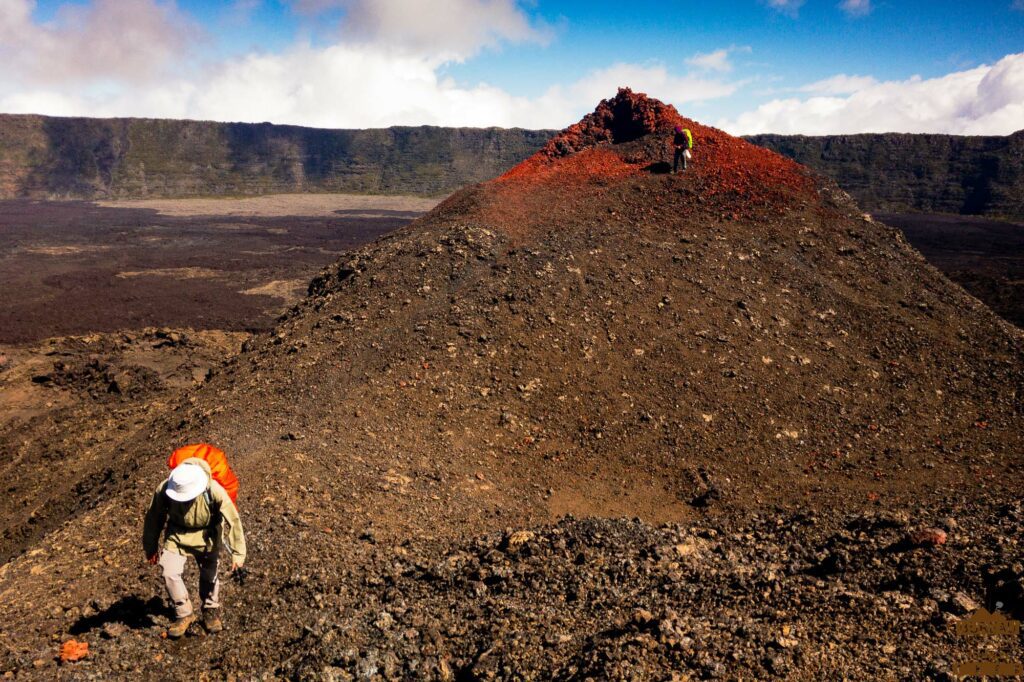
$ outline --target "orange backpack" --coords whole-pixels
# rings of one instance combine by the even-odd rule
[[[195,457],[204,460],[209,464],[213,478],[225,489],[233,503],[236,502],[239,488],[239,483],[238,479],[229,466],[226,455],[223,451],[211,445],[204,443],[183,446],[175,450],[168,459],[168,465],[172,470],[187,459]]]

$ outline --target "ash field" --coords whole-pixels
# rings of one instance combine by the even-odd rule
[[[0,343],[24,343],[57,336],[162,326],[239,331],[267,330],[279,312],[303,295],[313,273],[346,251],[399,227],[437,203],[431,199],[320,194],[213,200],[189,199],[108,202],[16,200],[0,201],[0,288],[9,293],[0,303]]]

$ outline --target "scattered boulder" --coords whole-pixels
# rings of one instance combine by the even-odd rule
[[[124,634],[128,631],[128,626],[123,623],[117,622],[111,622],[104,625],[101,631],[101,635],[106,639],[116,639]]]
[[[945,544],[947,540],[947,532],[941,528],[929,527],[913,530],[909,535],[908,540],[913,546],[920,547],[936,547]]]
[[[980,604],[964,592],[960,591],[956,591],[950,595],[939,604],[942,610],[946,611],[958,616],[964,616],[975,611],[980,608]]]

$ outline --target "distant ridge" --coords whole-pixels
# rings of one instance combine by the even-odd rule
[[[1024,129],[1008,136],[961,136],[930,134],[868,134],[823,136],[819,137],[774,135],[749,136],[745,139],[771,149],[832,178],[866,210],[882,212],[925,212],[1024,218],[1024,134]]]
[[[0,198],[18,197],[72,199],[247,195],[274,193],[319,192],[444,195],[460,187],[495,176],[534,153],[554,132],[492,128],[393,127],[384,129],[332,130],[283,125],[124,118],[112,119],[68,118],[0,114]]]
[[[0,114],[0,199],[17,197],[79,199],[245,195],[303,192],[342,192],[439,196],[501,174],[543,147],[556,131],[490,128],[398,127],[365,130],[321,129],[282,125],[123,118],[113,119],[69,118]],[[1003,137],[891,134],[838,135],[834,136],[760,135],[744,138],[791,158],[835,180],[864,210],[888,212],[940,212],[1024,219],[1024,133]]]

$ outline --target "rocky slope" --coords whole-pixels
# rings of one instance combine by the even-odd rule
[[[234,195],[321,191],[342,192],[441,195],[496,175],[531,154],[550,137],[551,132],[514,129],[439,128],[430,126],[363,130],[328,130],[266,124],[236,124],[178,120],[66,118],[0,114],[0,198],[123,198]]]
[[[844,679],[948,677],[964,651],[952,627],[979,603],[1014,614],[1021,606],[1020,529],[1023,335],[940,275],[891,228],[866,220],[845,194],[788,159],[680,116],[676,109],[625,89],[500,178],[458,192],[421,219],[341,259],[313,281],[308,297],[202,386],[135,430],[107,434],[97,450],[124,453],[88,509],[80,509],[33,548],[0,568],[0,667],[27,677],[53,677],[57,647],[72,636],[90,643],[92,655],[60,671],[69,678],[142,676],[178,679],[275,676],[293,679]],[[199,439],[225,447],[243,483],[240,504],[250,540],[251,580],[226,587],[228,630],[212,640],[196,635],[174,645],[158,637],[167,622],[156,574],[142,564],[135,531],[169,449]],[[704,160],[685,175],[665,174],[666,134],[676,122],[693,129]],[[632,521],[553,519],[575,517],[637,517]],[[999,650],[1020,659],[1019,640]]]
[[[0,346],[0,453],[0,474],[4,481],[5,502],[0,508],[0,561],[6,561],[32,545],[61,522],[96,499],[115,474],[120,475],[135,458],[131,452],[112,453],[104,446],[113,433],[130,433],[215,373],[225,358],[235,354],[249,335],[243,332],[149,329],[133,332],[52,338],[39,345]]]
[[[866,210],[884,212],[930,212],[1024,218],[1024,130],[1009,136],[964,136],[912,134],[871,134],[812,137],[800,136],[758,135],[746,139],[791,158],[832,178]]]

